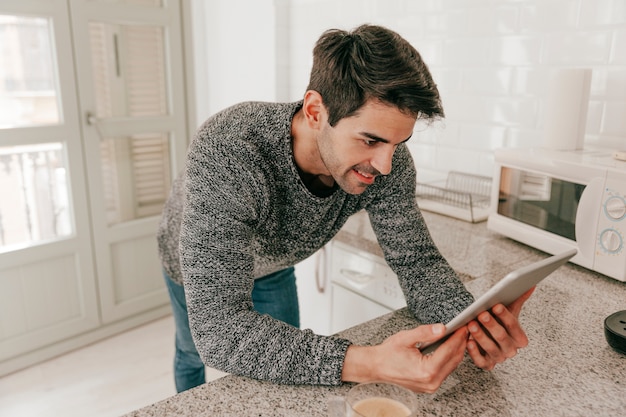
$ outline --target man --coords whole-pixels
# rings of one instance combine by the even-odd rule
[[[179,391],[204,383],[204,364],[234,374],[286,384],[339,384],[344,381],[382,380],[401,384],[415,391],[434,392],[463,359],[466,350],[477,366],[489,370],[528,343],[516,317],[529,293],[508,308],[498,306],[452,336],[431,355],[422,355],[415,345],[441,338],[443,325],[472,302],[472,298],[433,243],[415,201],[416,171],[405,142],[411,137],[417,119],[431,120],[443,116],[439,94],[428,70],[417,51],[396,33],[379,26],[364,25],[351,32],[330,29],[316,43],[310,82],[302,101],[295,103],[240,103],[213,116],[200,128],[190,146],[186,168],[173,187],[172,194],[165,207],[158,238],[165,278],[171,297],[176,325],[175,379]],[[410,310],[422,323],[433,323],[395,334],[379,346],[357,346],[341,338],[315,335],[309,330],[300,330],[293,265],[313,254],[334,236],[352,213],[366,209],[386,260],[398,276]]]

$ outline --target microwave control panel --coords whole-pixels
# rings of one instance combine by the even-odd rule
[[[590,194],[595,197],[585,203],[591,207],[593,215],[589,216],[590,212],[579,209],[576,220],[577,223],[596,222],[594,241],[591,255],[592,265],[582,265],[621,281],[626,281],[626,171],[608,170],[605,177],[596,177],[588,186]],[[578,235],[577,227],[577,241],[580,252],[584,250],[588,235]],[[582,227],[587,233],[591,232],[591,228]]]
[[[598,225],[597,248],[595,264],[601,269],[608,268],[620,268],[626,272],[626,258],[625,243],[626,221],[626,174],[611,172],[607,175],[607,179],[603,194],[603,198],[600,217]],[[602,264],[608,264],[603,267]]]

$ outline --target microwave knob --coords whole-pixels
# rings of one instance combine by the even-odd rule
[[[600,238],[600,243],[602,247],[606,252],[611,253],[615,253],[619,252],[622,248],[623,242],[622,237],[618,231],[614,229],[606,229],[601,233]]]
[[[606,202],[604,207],[606,215],[611,219],[616,220],[620,220],[626,216],[626,203],[624,199],[620,197],[616,196],[611,196]]]

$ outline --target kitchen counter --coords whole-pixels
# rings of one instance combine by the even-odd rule
[[[435,394],[418,394],[421,416],[622,416],[626,409],[626,356],[613,351],[604,340],[603,320],[615,311],[626,310],[626,284],[568,263],[543,281],[523,309],[520,319],[530,339],[530,345],[516,356],[488,372],[477,369],[467,357]],[[352,385],[348,383],[338,387],[307,386],[286,386],[234,376],[227,376],[130,413],[126,417],[172,416],[328,416],[328,402],[333,398],[344,396]],[[485,223],[473,224],[426,212],[424,216],[435,241],[473,295],[480,295],[510,270],[546,257],[543,253],[488,231]],[[341,332],[340,336],[345,337],[358,344],[376,344],[397,331],[419,325],[405,308]],[[381,253],[364,213],[358,213],[347,223],[336,239],[377,255]]]

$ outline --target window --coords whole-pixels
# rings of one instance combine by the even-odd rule
[[[51,22],[45,18],[24,17],[9,15],[0,15],[0,128],[12,128],[26,126],[46,125],[60,123],[61,119],[58,92],[58,83],[54,61],[53,44],[51,33]]]
[[[67,172],[63,146],[60,142],[22,146],[0,147],[0,187],[4,196],[0,200],[0,250],[46,241],[70,235],[72,231],[67,181]]]

